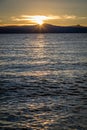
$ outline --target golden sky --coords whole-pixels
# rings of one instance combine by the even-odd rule
[[[87,0],[0,0],[0,25],[27,25],[41,23],[46,23],[56,25],[66,26],[69,25],[75,25],[79,24],[82,25],[87,26]]]

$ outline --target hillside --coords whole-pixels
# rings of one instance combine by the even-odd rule
[[[56,26],[48,24],[43,24],[43,26],[38,25],[26,26],[1,26],[0,29],[0,33],[4,33],[2,34],[7,33],[87,33],[87,27],[80,26],[76,25],[78,26]]]

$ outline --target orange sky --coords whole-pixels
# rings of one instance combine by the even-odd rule
[[[87,26],[87,0],[0,0],[0,25],[24,25],[29,24],[27,25],[33,24],[37,24],[38,22],[37,18],[34,17],[39,16],[39,21],[45,23],[51,24],[64,26],[69,25],[75,25],[79,24],[82,25]]]

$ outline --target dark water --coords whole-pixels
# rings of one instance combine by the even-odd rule
[[[43,130],[87,130],[87,34],[21,34],[15,34],[13,35],[9,34],[4,35],[0,35],[0,130],[4,129],[13,129],[18,130],[16,129]]]

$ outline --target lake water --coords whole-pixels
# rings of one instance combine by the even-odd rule
[[[1,34],[0,37],[0,130],[8,130],[12,129],[18,130],[22,129],[35,130],[87,130],[87,34],[12,34]]]

